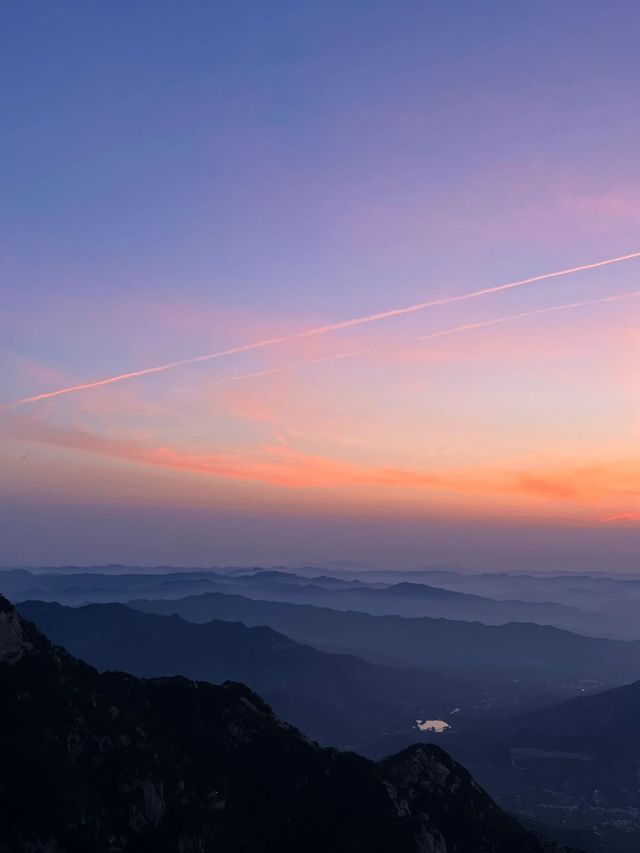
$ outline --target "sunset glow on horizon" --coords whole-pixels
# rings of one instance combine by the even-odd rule
[[[0,418],[2,480],[4,563],[62,564],[76,561],[205,564],[347,560],[384,566],[455,565],[471,568],[595,568],[629,570],[640,543],[640,174],[633,74],[640,62],[630,28],[597,4],[585,4],[577,21],[570,6],[522,10],[437,7],[415,3],[352,9],[331,2],[270,15],[258,4],[248,18],[232,5],[183,9],[179,22],[162,7],[129,9],[120,20],[104,8],[45,10],[32,33],[8,20],[15,44],[5,60],[17,81],[3,152],[9,177],[2,210],[9,249],[3,253]],[[26,44],[42,64],[39,71],[25,65]],[[101,60],[116,49],[121,61],[107,67]],[[616,133],[616,117],[625,110],[625,132]],[[554,564],[543,564],[546,547],[557,552]],[[543,557],[529,556],[537,535]],[[522,563],[511,565],[521,543]],[[598,69],[606,56],[608,80]]]

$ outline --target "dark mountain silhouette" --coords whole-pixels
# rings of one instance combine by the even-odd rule
[[[604,686],[624,683],[640,677],[640,643],[586,637],[551,627],[525,623],[513,623],[502,626],[488,626],[477,623],[427,618],[405,618],[394,616],[378,616],[311,606],[253,600],[244,597],[213,593],[167,601],[134,600],[131,605],[146,612],[176,613],[192,621],[209,621],[215,618],[242,621],[246,626],[267,625],[297,640],[320,648],[353,652],[369,660],[394,665],[415,666],[442,673],[452,673],[478,683],[507,684],[518,678],[518,690],[570,684],[579,687],[581,681],[596,682]]]
[[[0,849],[5,853],[87,853],[170,853],[326,851],[392,851],[412,853],[538,853],[546,846],[502,811],[444,751],[419,745],[379,765],[352,754],[319,748],[275,717],[267,705],[244,685],[229,683],[219,686],[177,678],[143,680],[120,673],[101,673],[51,644],[5,600],[0,597],[0,697],[2,704],[0,795]]]
[[[47,637],[100,670],[119,669],[140,676],[180,675],[213,682],[242,681],[265,697],[277,712],[315,738],[337,744],[391,730],[415,731],[416,719],[438,719],[469,697],[469,692],[443,677],[420,670],[398,670],[365,662],[352,655],[329,654],[293,641],[267,627],[248,628],[238,622],[216,620],[206,624],[194,624],[179,617],[149,614],[118,604],[99,604],[75,608],[37,601],[18,604],[19,613],[35,623]]]

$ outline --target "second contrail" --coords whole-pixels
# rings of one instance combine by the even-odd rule
[[[640,290],[636,290],[594,299],[561,304],[538,309],[465,324],[433,332],[419,337],[418,341],[424,341],[472,330],[506,323],[512,321],[583,307],[613,303],[640,297]]]
[[[640,290],[634,290],[615,294],[605,297],[559,304],[539,309],[516,313],[446,328],[418,337],[416,341],[426,341],[492,326],[554,313],[591,306],[608,304],[640,298]],[[347,359],[368,354],[372,351],[367,349],[331,355],[307,361],[292,363],[256,372],[240,374],[216,380],[212,385],[224,385],[230,383],[264,377],[337,360]]]
[[[187,358],[88,382],[41,393],[5,404],[1,408],[11,408],[83,391],[170,370],[187,365],[218,359],[252,351],[359,326],[432,308],[469,300],[551,279],[557,278],[640,258],[640,251],[530,277],[499,285],[468,292],[454,296],[440,298],[326,325],[314,327],[294,334],[272,338],[212,353]]]

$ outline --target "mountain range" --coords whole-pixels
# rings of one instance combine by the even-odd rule
[[[132,598],[172,599],[208,592],[243,595],[250,598],[329,607],[334,609],[353,610],[377,615],[426,616],[468,621],[480,621],[486,624],[505,624],[512,621],[546,624],[594,636],[640,638],[640,630],[633,614],[598,612],[596,597],[589,598],[589,608],[584,609],[555,601],[539,600],[523,601],[496,593],[498,598],[427,583],[423,574],[415,576],[418,582],[373,579],[343,578],[322,574],[307,576],[276,570],[228,574],[221,571],[179,571],[156,573],[97,573],[87,572],[61,573],[14,570],[0,573],[0,591],[14,600],[38,599],[70,604],[116,601],[125,602]]]
[[[133,600],[130,605],[143,611],[165,614],[176,613],[193,622],[205,622],[215,619],[240,621],[247,626],[266,625],[298,641],[326,650],[354,653],[367,660],[394,666],[418,667],[493,688],[511,686],[515,693],[571,687],[576,690],[617,685],[640,678],[640,643],[582,636],[552,627],[526,623],[513,623],[500,626],[489,626],[474,622],[375,615],[314,606],[255,600],[241,596],[212,593],[171,600]]]
[[[421,670],[393,668],[364,661],[353,655],[328,653],[296,642],[268,627],[246,627],[238,622],[217,620],[199,625],[178,617],[145,613],[120,604],[94,604],[77,608],[36,601],[18,604],[19,613],[36,624],[47,637],[100,670],[123,670],[138,676],[180,675],[213,682],[242,681],[265,697],[277,712],[316,739],[338,745],[386,731],[416,732],[416,719],[439,719],[455,707],[470,700],[471,691],[455,680]]]
[[[0,691],[3,719],[0,735],[3,771],[0,775],[1,853],[125,853],[250,853],[300,851],[396,851],[402,853],[541,853],[550,847],[498,808],[472,778],[439,747],[416,745],[378,764],[355,755],[318,747],[276,716],[258,696],[239,683],[214,685],[178,677],[145,680],[123,673],[101,673],[52,644],[5,599],[0,596]]]

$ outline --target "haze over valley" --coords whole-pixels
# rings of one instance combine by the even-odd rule
[[[52,641],[103,672],[123,671],[142,678],[181,677],[218,684],[241,682],[264,698],[276,713],[318,743],[381,760],[416,743],[437,744],[469,768],[493,798],[537,834],[586,851],[632,851],[639,828],[636,770],[640,749],[635,733],[640,693],[640,633],[632,621],[607,621],[621,601],[631,613],[640,576],[536,574],[470,574],[437,570],[398,572],[342,568],[283,568],[150,569],[112,566],[58,569],[6,569],[0,573],[0,591],[15,601],[18,612]],[[561,626],[583,623],[584,634]]]

